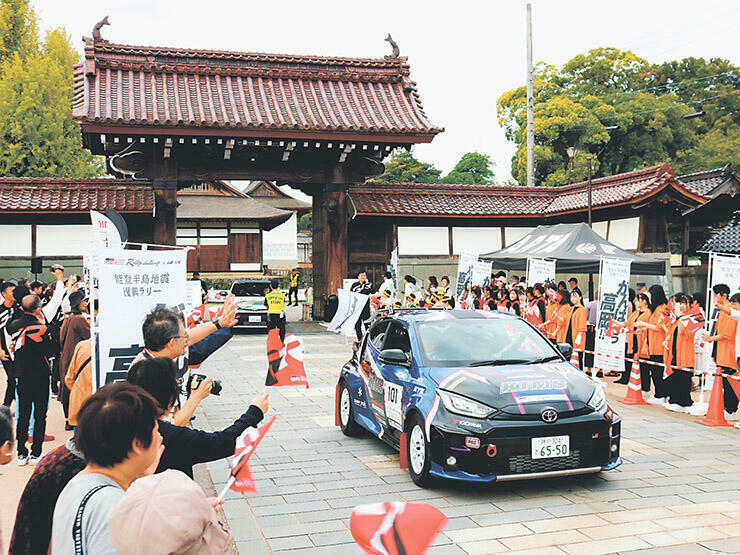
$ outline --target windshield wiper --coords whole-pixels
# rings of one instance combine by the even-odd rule
[[[561,360],[561,357],[557,355],[553,355],[549,356],[538,359],[533,360],[528,363],[533,364],[547,362],[555,360]]]
[[[490,366],[495,366],[513,364],[527,364],[531,362],[523,359],[497,359],[495,360],[488,360],[478,361],[468,364],[469,367]]]

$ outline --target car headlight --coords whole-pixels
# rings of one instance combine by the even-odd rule
[[[459,395],[438,388],[437,392],[445,408],[449,411],[454,413],[477,418],[484,418],[490,414],[494,409],[488,406]]]
[[[601,386],[596,385],[594,392],[588,402],[588,406],[596,412],[601,413],[605,411],[607,405],[606,400],[605,394]]]

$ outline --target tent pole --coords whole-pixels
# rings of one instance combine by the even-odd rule
[[[589,272],[588,289],[589,301],[594,299],[594,289],[593,274]]]

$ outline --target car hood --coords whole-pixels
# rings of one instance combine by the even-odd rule
[[[569,363],[563,362],[524,365],[492,366],[465,368],[456,367],[428,368],[429,376],[443,389],[473,399],[509,414],[516,415],[539,414],[544,407],[553,408],[559,412],[577,411],[584,408],[590,399],[596,386],[591,380]]]

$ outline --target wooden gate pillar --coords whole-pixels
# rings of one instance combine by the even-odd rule
[[[154,180],[153,185],[155,204],[155,208],[153,238],[153,243],[163,245],[175,245],[177,236],[177,200],[176,196],[177,190],[177,181],[158,181]]]
[[[323,319],[327,300],[330,295],[337,294],[337,290],[342,287],[344,278],[348,277],[348,201],[346,191],[323,191],[312,194],[313,209],[312,224],[313,231],[312,242],[313,254],[312,259],[314,295],[313,313],[315,319]]]

